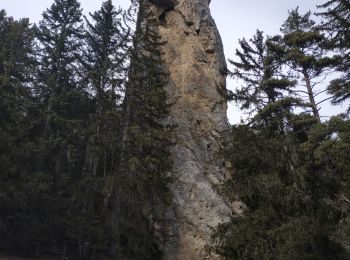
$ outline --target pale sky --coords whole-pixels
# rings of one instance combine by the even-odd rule
[[[324,0],[211,0],[211,6],[212,14],[216,22],[222,37],[225,51],[226,57],[233,59],[235,50],[238,46],[238,40],[244,37],[249,39],[255,32],[257,28],[270,35],[278,33],[281,25],[288,15],[288,11],[298,6],[301,14],[309,10],[314,11],[317,5],[322,4]],[[0,9],[5,9],[8,15],[16,18],[29,17],[32,22],[38,22],[43,11],[52,4],[53,0],[0,0]],[[83,9],[85,14],[99,9],[103,0],[80,0]],[[228,111],[228,116],[231,123],[239,122],[241,116],[240,112],[231,104]],[[113,0],[115,5],[127,8],[129,4],[129,0]],[[235,84],[232,80],[228,80],[228,88],[233,89]],[[334,113],[334,107],[328,111],[323,111],[323,115],[329,115],[329,113]],[[340,111],[345,110],[342,107]]]

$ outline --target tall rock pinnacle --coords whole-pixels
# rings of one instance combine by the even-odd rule
[[[214,21],[211,16],[209,6],[210,0],[148,0],[152,3],[148,11],[159,18],[159,33],[165,43],[162,50],[163,59],[169,73],[169,83],[167,87],[169,98],[172,105],[170,117],[173,123],[177,125],[175,132],[177,139],[177,145],[172,149],[173,161],[173,175],[175,180],[172,186],[173,198],[173,203],[167,211],[165,219],[165,232],[166,236],[164,244],[165,259],[177,260],[216,259],[215,255],[210,257],[205,251],[204,246],[209,244],[211,231],[220,223],[228,220],[231,214],[230,208],[221,195],[217,192],[215,185],[219,184],[224,179],[224,162],[215,156],[219,148],[219,140],[220,134],[227,126],[226,110],[227,108],[225,100],[222,95],[226,90],[226,66],[221,39]]]

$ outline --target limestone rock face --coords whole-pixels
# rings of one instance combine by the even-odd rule
[[[207,255],[204,249],[205,245],[209,244],[211,231],[221,222],[228,221],[231,215],[231,210],[227,203],[221,195],[217,193],[215,186],[223,181],[225,173],[224,161],[216,157],[216,152],[219,147],[220,132],[227,127],[227,120],[226,115],[227,105],[222,95],[226,90],[226,66],[221,39],[209,9],[210,0],[152,0],[151,12],[159,18],[159,32],[165,43],[162,50],[163,59],[170,75],[169,84],[167,88],[169,98],[172,105],[170,117],[173,123],[177,125],[176,132],[177,144],[172,151],[174,164],[172,173],[175,179],[172,190],[174,196],[173,204],[167,211],[165,219],[165,237],[164,250],[166,259],[176,260],[217,259],[212,255]]]

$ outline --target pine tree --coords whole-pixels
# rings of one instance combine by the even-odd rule
[[[118,161],[120,153],[119,145],[121,137],[122,115],[122,110],[121,106],[124,93],[126,66],[128,59],[129,31],[123,27],[123,13],[121,9],[117,10],[109,0],[101,4],[101,9],[91,14],[91,20],[85,19],[87,27],[85,31],[84,40],[85,44],[81,61],[83,65],[83,81],[88,87],[92,99],[93,107],[88,122],[87,127],[84,131],[87,141],[84,160],[83,175],[72,183],[72,195],[74,199],[70,208],[69,217],[75,223],[79,223],[78,228],[72,227],[78,235],[79,243],[85,252],[86,257],[90,248],[103,250],[108,245],[110,234],[107,217],[108,211],[106,200],[108,195],[104,192],[114,174],[118,169]],[[79,205],[78,209],[75,205]]]
[[[350,3],[346,0],[330,0],[322,5],[318,6],[322,11],[316,15],[318,15],[324,18],[323,22],[320,26],[320,28],[329,34],[330,40],[330,44],[329,48],[333,51],[337,51],[340,55],[336,55],[337,65],[337,70],[342,73],[341,77],[332,81],[328,89],[331,95],[333,95],[332,103],[337,104],[341,103],[350,98],[350,27]],[[350,112],[350,108],[349,106],[348,112]]]
[[[104,176],[111,174],[114,170],[116,159],[117,151],[115,150],[118,144],[118,133],[120,128],[121,116],[121,106],[124,90],[128,46],[130,33],[123,24],[123,13],[121,9],[116,10],[111,1],[107,1],[102,4],[101,9],[93,14],[90,14],[92,22],[85,18],[86,23],[88,28],[85,35],[85,39],[87,46],[84,52],[84,62],[85,72],[90,89],[94,96],[96,111],[90,120],[91,134],[87,150],[86,160],[84,170],[97,175],[97,171]]]
[[[20,130],[21,122],[26,118],[31,100],[31,95],[32,73],[35,65],[34,58],[34,32],[29,23],[28,19],[15,20],[11,17],[7,17],[5,10],[0,10],[0,32],[1,36],[0,43],[0,57],[1,61],[0,66],[0,116],[0,122],[1,136],[4,137],[2,144],[5,144],[8,140],[5,136],[17,136],[14,133]]]
[[[43,129],[45,152],[47,157],[41,159],[47,162],[43,166],[44,171],[52,173],[53,179],[54,184],[63,172],[81,172],[83,159],[82,155],[82,151],[85,141],[81,139],[84,135],[80,130],[84,128],[83,122],[87,121],[90,109],[89,98],[88,93],[79,82],[81,79],[81,69],[80,65],[83,30],[82,17],[80,5],[76,0],[55,0],[51,7],[43,13],[43,18],[39,24],[38,36],[41,48],[39,62],[37,95],[41,98],[41,103],[43,107]]]
[[[124,103],[124,127],[121,147],[120,170],[115,174],[114,189],[114,209],[112,217],[113,229],[113,236],[112,251],[117,258],[140,259],[160,259],[161,253],[158,247],[161,238],[159,232],[162,205],[165,207],[169,199],[170,194],[168,186],[170,180],[168,173],[171,168],[171,158],[169,149],[172,144],[172,126],[167,122],[169,107],[165,90],[166,74],[163,70],[160,52],[161,41],[157,32],[156,21],[146,15],[148,1],[139,1],[139,10],[133,47]]]
[[[33,58],[34,54],[34,33],[29,23],[29,19],[23,19],[16,21],[11,17],[7,17],[5,11],[1,9],[0,14],[0,31],[1,35],[0,46],[0,56],[1,60],[0,67],[0,105],[1,110],[0,122],[1,136],[4,137],[2,144],[7,143],[6,136],[15,136],[14,132],[20,130],[20,121],[23,120],[28,112],[28,103],[31,97],[30,86],[32,78],[31,73],[33,70],[35,63]]]
[[[347,244],[349,205],[347,197],[348,184],[347,183],[349,163],[344,161],[349,148],[349,137],[348,120],[337,117],[327,122],[321,123],[316,113],[311,114],[294,110],[295,107],[303,109],[309,107],[310,103],[303,102],[298,96],[300,88],[295,87],[295,73],[307,72],[314,77],[322,74],[332,61],[322,55],[322,46],[316,46],[316,39],[324,39],[316,31],[306,32],[313,23],[309,21],[309,14],[301,17],[295,9],[283,27],[284,36],[273,37],[265,40],[260,31],[248,42],[244,40],[240,41],[241,50],[236,51],[239,61],[230,62],[235,68],[232,75],[241,80],[243,86],[232,94],[233,99],[242,104],[241,109],[255,112],[255,116],[245,124],[233,126],[226,135],[222,154],[233,168],[232,177],[222,185],[221,190],[231,202],[241,206],[241,215],[237,215],[228,222],[220,225],[213,235],[213,244],[211,249],[226,259],[349,259],[343,246]],[[286,72],[286,65],[291,69]]]
[[[330,99],[330,96],[320,101],[317,101],[317,97],[326,91],[319,83],[320,79],[325,76],[325,73],[331,68],[334,63],[334,60],[328,57],[322,45],[326,40],[325,36],[321,32],[316,29],[315,22],[310,17],[312,13],[309,12],[304,15],[299,14],[298,7],[289,13],[289,16],[281,28],[282,35],[273,36],[269,42],[271,51],[275,52],[275,55],[280,57],[285,66],[289,70],[289,74],[300,80],[303,84],[299,83],[298,92],[308,101],[312,114],[319,122],[321,118],[319,113],[322,103]]]
[[[264,105],[277,101],[275,100],[282,96],[281,92],[292,88],[294,83],[289,81],[286,79],[279,80],[277,77],[281,75],[279,66],[270,54],[266,45],[266,41],[263,35],[263,32],[258,30],[257,32],[249,42],[243,39],[239,41],[241,50],[236,49],[236,54],[239,59],[237,62],[230,60],[230,62],[234,67],[234,72],[230,75],[239,79],[244,80],[244,84],[241,89],[237,91],[236,95],[234,95],[236,101],[244,101],[243,105],[240,109],[250,108],[251,106]]]
[[[213,251],[228,259],[349,259],[341,244],[347,243],[349,207],[348,200],[343,195],[348,186],[347,182],[349,162],[344,161],[349,148],[349,135],[348,122],[336,118],[328,122],[291,130],[285,136],[273,134],[263,126],[256,124],[252,126],[244,125],[232,127],[225,146],[224,153],[227,159],[234,167],[233,177],[223,186],[223,190],[232,201],[240,200],[244,202],[243,215],[234,217],[230,222],[220,225],[213,237]],[[339,134],[339,138],[332,138],[335,133]]]
[[[321,9],[321,12],[316,14],[324,18],[321,28],[327,31],[331,35],[333,43],[340,48],[344,48],[349,49],[350,25],[350,3],[346,0],[330,0],[325,3],[317,7]]]
[[[87,123],[93,108],[89,93],[82,81],[83,77],[83,71],[81,66],[84,31],[81,9],[78,0],[56,0],[43,14],[43,18],[39,23],[37,34],[39,45],[39,64],[37,72],[35,92],[39,105],[40,112],[36,117],[37,127],[37,136],[34,141],[36,149],[36,172],[42,176],[42,181],[47,187],[41,198],[45,208],[40,208],[47,217],[44,221],[45,233],[48,235],[46,244],[48,248],[56,247],[60,248],[67,247],[81,252],[85,251],[86,235],[90,233],[89,225],[82,216],[85,211],[85,201],[80,200],[80,194],[86,194],[85,184],[89,181],[82,178],[87,138]],[[98,182],[96,182],[97,187],[104,186]],[[65,212],[64,216],[60,217],[61,213]],[[91,186],[92,190],[97,188]]]
[[[243,85],[231,94],[231,99],[240,104],[243,111],[248,111],[249,115],[255,116],[249,120],[253,121],[264,121],[269,125],[274,127],[276,131],[283,132],[285,117],[290,117],[294,107],[304,108],[306,106],[297,95],[295,88],[296,81],[292,79],[283,72],[282,64],[270,49],[268,43],[270,39],[265,39],[263,32],[259,31],[248,41],[244,39],[240,40],[240,49],[236,50],[237,61],[230,60],[230,64],[234,66],[234,70],[229,75],[239,80]]]
[[[36,230],[27,227],[28,217],[25,212],[27,207],[26,203],[25,190],[30,184],[25,181],[32,168],[31,161],[33,157],[31,153],[30,144],[32,125],[31,113],[33,108],[34,98],[31,91],[33,86],[33,72],[36,64],[35,60],[34,31],[30,24],[28,19],[15,20],[11,17],[7,17],[5,11],[1,9],[0,14],[0,182],[1,186],[0,207],[0,244],[6,249],[11,249],[16,248],[18,250],[28,249],[34,241],[38,241],[39,236]],[[22,229],[22,233],[17,231]]]

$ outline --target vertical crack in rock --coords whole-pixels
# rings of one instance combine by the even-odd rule
[[[221,72],[226,71],[226,66],[221,39],[213,19],[210,14],[209,4],[210,0],[150,0],[152,4],[149,11],[160,19],[159,32],[165,44],[162,48],[162,53],[166,68],[169,72],[169,83],[167,87],[169,102],[173,104],[170,115],[172,122],[178,126],[176,130],[177,144],[172,150],[173,160],[173,173],[175,180],[172,186],[173,198],[173,203],[167,211],[165,219],[165,232],[166,236],[164,244],[165,259],[176,260],[217,259],[217,257],[206,253],[203,247],[210,243],[210,235],[212,231],[219,223],[228,221],[231,215],[230,208],[222,196],[218,194],[214,186],[222,182],[224,177],[223,161],[215,157],[216,153],[220,146],[218,138],[220,134],[227,126],[226,112],[227,108],[226,103],[219,90],[225,91],[226,83],[225,75]]]

